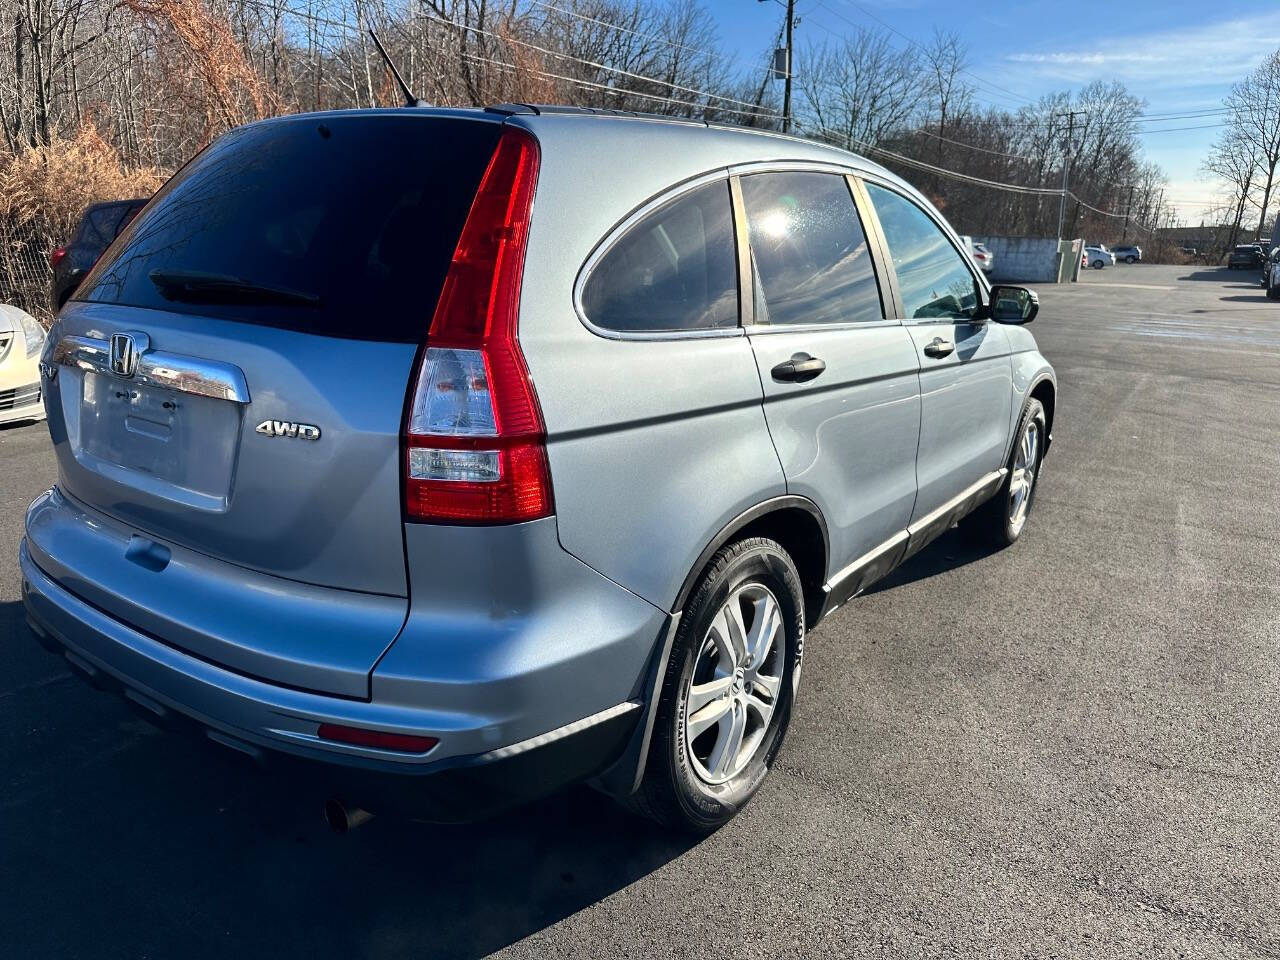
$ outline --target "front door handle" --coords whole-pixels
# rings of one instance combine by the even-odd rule
[[[951,354],[955,348],[954,342],[949,339],[939,336],[937,336],[923,348],[925,354],[930,357],[937,358],[942,358]]]
[[[812,380],[826,370],[826,364],[822,359],[813,357],[806,353],[795,353],[789,360],[776,364],[771,371],[771,375],[774,380],[779,381],[803,383]]]

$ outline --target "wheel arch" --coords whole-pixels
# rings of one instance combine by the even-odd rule
[[[1039,400],[1044,408],[1046,424],[1046,439],[1044,452],[1047,454],[1052,442],[1054,417],[1056,404],[1056,387],[1051,377],[1046,374],[1040,377],[1032,386],[1028,393],[1028,401],[1032,399]]]
[[[643,711],[628,747],[610,767],[587,782],[608,795],[624,799],[634,793],[644,775],[662,679],[666,671],[671,649],[686,603],[715,554],[728,543],[746,536],[762,536],[777,541],[791,556],[801,576],[805,605],[806,629],[816,623],[825,601],[823,588],[829,560],[829,539],[827,526],[821,510],[811,499],[795,495],[783,495],[761,502],[743,511],[723,526],[704,547],[691,567],[674,601],[664,628],[658,637],[641,693],[644,698]]]
[[[800,573],[805,602],[807,624],[815,623],[824,599],[823,584],[826,578],[830,554],[830,544],[827,526],[821,510],[812,500],[796,495],[783,495],[762,502],[742,512],[726,524],[703,548],[686,577],[671,609],[673,613],[683,610],[699,579],[717,552],[731,541],[751,536],[762,536],[776,541],[788,552]]]

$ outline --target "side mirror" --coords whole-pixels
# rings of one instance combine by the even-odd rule
[[[1023,287],[998,285],[991,288],[990,295],[989,317],[996,322],[1012,324],[1025,324],[1031,322],[1037,315],[1039,306],[1038,295],[1033,291]]]

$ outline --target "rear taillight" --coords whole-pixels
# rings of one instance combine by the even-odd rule
[[[412,521],[493,524],[527,521],[551,515],[553,507],[544,428],[533,385],[517,337],[519,302],[530,212],[538,173],[539,155],[536,140],[525,131],[509,127],[504,130],[483,177],[460,236],[427,337],[427,344],[414,386],[406,433],[406,516]]]
[[[52,268],[56,268],[59,263],[64,259],[67,254],[67,249],[64,247],[58,247],[49,254],[49,263]]]

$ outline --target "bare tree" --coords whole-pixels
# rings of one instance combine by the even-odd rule
[[[904,52],[892,46],[884,34],[861,29],[839,44],[824,44],[809,49],[801,58],[797,82],[804,99],[801,122],[814,127],[826,137],[850,149],[879,145],[920,118],[919,79],[920,63],[913,47]]]
[[[1263,165],[1256,143],[1250,139],[1240,137],[1238,131],[1232,126],[1219,137],[1202,165],[1203,172],[1225,184],[1230,197],[1226,206],[1230,208],[1231,227],[1218,253],[1223,253],[1238,241],[1246,207],[1260,207],[1256,198],[1257,177]]]
[[[1229,137],[1247,149],[1256,162],[1256,178],[1262,185],[1259,218],[1254,240],[1260,237],[1273,194],[1277,169],[1280,165],[1280,49],[1270,56],[1247,78],[1233,87],[1225,102],[1228,111]]]

